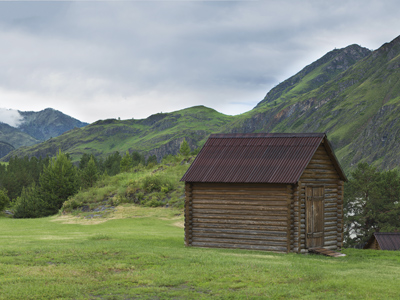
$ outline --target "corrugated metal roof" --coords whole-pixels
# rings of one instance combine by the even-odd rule
[[[400,233],[393,233],[376,232],[374,235],[382,251],[383,250],[400,250]]]
[[[281,133],[253,133],[249,134],[212,134],[209,138],[191,166],[181,180],[188,182],[209,182],[242,183],[296,183],[311,159],[318,147],[326,136],[324,133],[299,133],[295,134]]]

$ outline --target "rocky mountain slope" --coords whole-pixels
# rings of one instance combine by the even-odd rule
[[[4,123],[0,123],[0,158],[6,155],[13,150],[20,147],[33,145],[40,142],[40,141],[27,134],[22,132],[16,128]]]
[[[80,121],[51,108],[46,109],[38,112],[26,112],[20,111],[18,112],[21,118],[20,122],[14,127],[11,126],[0,121],[0,158],[6,155],[13,150],[25,146],[31,146],[37,144],[50,138],[59,136],[65,132],[77,127],[78,128],[85,126],[89,124]]]
[[[153,115],[146,119],[121,121],[113,120],[99,121],[81,129],[75,129],[38,145],[14,151],[12,155],[54,155],[59,148],[71,154],[75,160],[84,152],[102,156],[118,151],[139,151],[147,155],[155,154],[159,160],[165,155],[178,152],[181,141],[186,137],[192,149],[201,146],[210,133],[229,132],[326,132],[344,169],[348,171],[357,163],[361,161],[372,163],[381,168],[392,168],[398,166],[400,162],[399,144],[400,116],[400,36],[392,41],[373,51],[354,45],[332,51],[268,92],[266,96],[253,110],[237,116],[227,116],[205,107],[194,107],[171,113]]]
[[[309,132],[327,132],[340,161],[347,170],[360,161],[372,163],[381,168],[393,168],[398,166],[400,162],[400,157],[398,136],[400,127],[400,37],[396,37],[392,42],[385,44],[365,57],[316,88],[305,92],[295,93],[296,87],[283,94],[275,100],[269,100],[269,95],[253,110],[243,118],[235,120],[226,130],[236,131]]]
[[[23,117],[23,121],[18,127],[19,130],[28,134],[38,140],[43,141],[53,137],[56,137],[76,127],[79,128],[86,126],[88,124],[71,117],[51,108],[46,109],[38,112],[20,112],[21,116]]]

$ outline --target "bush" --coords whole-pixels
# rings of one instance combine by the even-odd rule
[[[142,183],[142,189],[149,193],[155,191],[166,193],[174,189],[174,183],[172,180],[165,176],[159,175],[151,175],[143,178]]]
[[[22,189],[21,195],[17,198],[13,208],[14,208],[14,218],[35,218],[44,216],[43,209],[44,205],[43,201],[39,196],[38,190],[35,184]]]

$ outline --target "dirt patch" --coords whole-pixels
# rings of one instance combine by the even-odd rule
[[[178,221],[173,224],[173,225],[180,228],[184,228],[184,221]]]

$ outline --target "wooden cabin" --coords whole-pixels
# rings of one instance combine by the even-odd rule
[[[395,233],[379,232],[375,232],[368,241],[364,247],[364,249],[383,250],[400,250],[400,232]]]
[[[324,133],[283,134],[279,133],[252,133],[248,134],[215,134],[211,135],[182,179],[185,183],[185,246],[234,248],[303,253],[312,248],[322,247],[333,250],[341,248],[343,240],[343,184],[347,179],[338,162]]]

